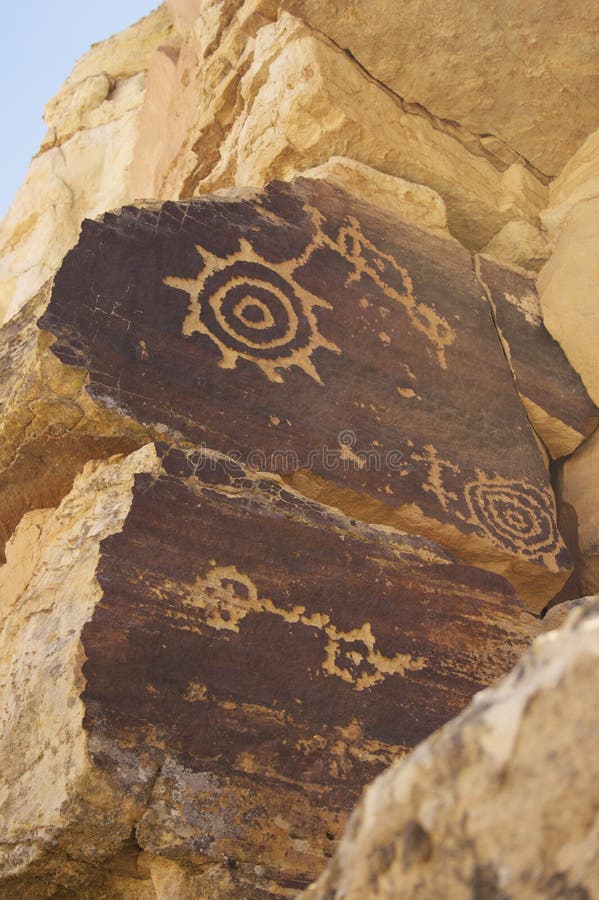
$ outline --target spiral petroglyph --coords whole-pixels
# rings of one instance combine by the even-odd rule
[[[499,476],[491,477],[477,470],[477,480],[469,482],[465,488],[465,498],[473,522],[482,526],[494,542],[529,557],[553,556],[559,548],[559,540],[554,517],[547,495],[532,485],[517,481],[507,480]]]
[[[257,364],[272,382],[283,382],[280,370],[298,366],[318,382],[322,383],[311,357],[316,348],[324,348],[339,354],[339,348],[319,333],[315,308],[331,308],[330,304],[301,287],[292,276],[300,261],[267,262],[255,251],[247,240],[241,239],[239,250],[223,259],[198,246],[197,250],[204,262],[204,267],[196,279],[166,278],[165,284],[187,291],[190,298],[189,312],[183,323],[183,333],[187,336],[197,332],[207,335],[217,346],[222,354],[221,367],[231,369],[236,367],[238,359],[245,359]]]

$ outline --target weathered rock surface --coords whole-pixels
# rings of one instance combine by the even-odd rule
[[[553,182],[549,179],[599,123],[594,55],[598,15],[582,2],[481,5],[299,0],[171,0],[124,33],[91,48],[44,111],[49,132],[0,231],[0,374],[0,553],[7,541],[7,561],[0,568],[0,897],[12,900],[78,897],[94,900],[262,900],[294,896],[323,871],[362,787],[395,759],[402,758],[363,798],[335,860],[311,897],[590,900],[599,878],[597,855],[598,608],[599,574],[598,285],[599,131],[589,137]],[[540,632],[547,636],[505,681],[432,738],[428,737],[506,670]],[[554,636],[570,609],[578,615]]]
[[[172,24],[163,6],[122,33],[96,46],[78,62],[61,90],[46,107],[45,117],[49,128],[39,153],[32,162],[26,178],[0,228],[0,323],[14,314],[54,273],[67,250],[75,243],[82,218],[95,216],[132,200],[129,184],[129,169],[138,132],[138,118],[144,96],[146,71],[153,50],[172,36]]]
[[[523,4],[515,0],[492,0],[483,6],[443,0],[434,3],[409,0],[400,4],[383,0],[323,3],[319,0],[290,0],[283,4],[345,49],[378,80],[406,100],[421,104],[437,116],[455,121],[484,136],[490,148],[501,158],[511,159],[516,151],[548,175],[555,175],[585,139],[598,125],[595,36],[599,27],[599,12],[583,0],[576,0],[567,4],[535,0]],[[170,6],[180,9],[179,0],[169,0]],[[188,21],[192,3],[186,2]],[[193,5],[197,11],[203,4],[198,0]]]
[[[124,459],[89,465],[57,509],[27,513],[8,547],[8,562],[0,571],[2,654],[0,670],[3,829],[0,845],[2,896],[53,896],[52,891],[71,889],[92,896],[111,878],[127,848],[136,878],[166,876],[161,858],[175,881],[177,862],[191,868],[187,889],[217,866],[220,896],[245,897],[289,896],[317,875],[361,787],[387,764],[461,709],[475,691],[508,669],[529,641],[518,598],[504,578],[454,562],[444,551],[422,539],[358,523],[301,496],[274,477],[253,473],[210,451],[168,449],[166,445],[148,445]],[[225,894],[221,861],[230,860],[231,893]]]
[[[516,667],[499,685],[476,696],[470,707],[406,758],[387,771],[368,789],[352,816],[339,849],[323,877],[304,895],[311,900],[375,900],[388,897],[429,900],[433,896],[459,900],[469,897],[546,899],[556,897],[594,898],[599,880],[599,791],[599,759],[596,753],[599,713],[599,603],[573,615],[562,629],[538,639]]]
[[[138,759],[136,769],[126,766],[127,755],[122,753],[120,778],[127,786],[119,790],[117,768],[107,777],[90,760],[88,738],[82,726],[85,709],[80,697],[83,690],[81,630],[103,594],[95,577],[101,539],[120,529],[131,504],[131,491],[135,471],[159,465],[155,453],[145,450],[115,465],[89,466],[86,475],[55,511],[45,510],[28,513],[8,547],[8,562],[0,571],[1,622],[3,651],[0,665],[2,757],[0,865],[3,877],[2,894],[7,897],[22,896],[21,890],[29,888],[33,897],[51,896],[54,885],[49,877],[46,892],[40,879],[48,872],[43,865],[44,851],[54,848],[54,864],[68,878],[69,871],[76,873],[81,859],[100,859],[115,852],[129,837],[136,810],[143,801],[145,785],[153,770]]]
[[[37,328],[37,320],[48,303],[50,288],[47,284],[14,318],[0,329],[0,561],[4,561],[4,546],[25,512],[41,507],[56,506],[70,489],[74,477],[88,460],[121,452],[129,452],[149,440],[151,432],[131,420],[93,402],[85,390],[86,376],[83,371],[60,363],[49,348],[55,338]]]
[[[578,203],[593,199],[599,195],[599,131],[594,131],[566,164],[557,177],[549,186],[549,206],[540,214],[543,224],[549,233],[555,237],[567,221],[568,215]]]
[[[580,578],[584,590],[589,593],[599,592],[599,432],[595,432],[575,454],[564,462],[559,482],[559,491],[558,496],[561,504],[565,506],[565,514],[570,514],[572,531],[577,549],[577,562],[580,569]]]
[[[391,176],[346,157],[332,157],[320,166],[302,172],[302,177],[322,180],[340,187],[352,195],[367,203],[378,207],[390,214],[440,235],[450,236],[447,229],[447,214],[445,204],[440,195],[423,185],[413,183],[397,177]]]
[[[479,249],[507,222],[514,219],[534,220],[546,203],[546,186],[516,159],[508,165],[497,160],[473,134],[436,119],[420,107],[409,107],[321,33],[285,11],[277,18],[272,3],[250,0],[241,4],[204,7],[194,29],[187,34],[180,52],[158,54],[150,72],[137,152],[132,165],[132,183],[135,195],[168,199],[205,193],[233,185],[261,187],[273,178],[289,179],[304,169],[324,164],[330,156],[341,155],[436,190],[446,202],[450,231],[470,248]]]
[[[314,180],[299,180],[291,187],[277,183],[256,197],[216,198],[149,209],[127,208],[96,223],[85,222],[78,246],[65,259],[41,325],[58,339],[51,349],[61,362],[86,371],[88,393],[100,404],[140,422],[285,474],[301,491],[367,521],[387,524],[434,539],[466,561],[507,575],[532,610],[539,612],[560,588],[571,567],[557,530],[548,476],[517,393],[493,323],[482,284],[475,278],[470,255],[455,243],[414,228],[357,201],[339,189]]]
[[[538,286],[544,321],[549,331],[562,346],[572,365],[578,372],[595,402],[599,403],[599,355],[596,350],[599,343],[599,274],[596,261],[599,242],[599,130],[590,135],[586,142],[567,164],[558,178],[551,184],[549,205],[542,215],[543,223],[550,233],[554,246],[553,253],[539,275]]]
[[[561,627],[566,621],[573,611],[582,608],[586,608],[599,602],[599,595],[579,597],[578,598],[558,604],[549,609],[544,616],[542,622],[542,632],[544,633]]]
[[[506,223],[501,229],[481,251],[483,255],[490,256],[504,264],[517,266],[529,270],[538,271],[550,256],[551,251],[547,236],[540,228],[525,220],[516,220]]]
[[[532,425],[554,459],[571,454],[587,436],[593,432],[599,423],[599,410],[589,397],[580,378],[570,365],[563,352],[544,326],[534,278],[479,256],[477,260],[477,272],[487,290],[498,332],[511,367],[519,393]]]

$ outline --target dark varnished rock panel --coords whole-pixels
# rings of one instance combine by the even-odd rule
[[[142,823],[146,850],[175,847],[191,861],[234,859],[247,866],[263,864],[276,884],[305,885],[317,874],[361,788],[388,763],[460,711],[474,693],[510,667],[529,641],[520,623],[521,605],[508,582],[496,575],[454,562],[443,550],[421,539],[363,525],[301,496],[270,477],[253,475],[214,456],[162,448],[162,475],[136,475],[132,505],[122,532],[103,541],[97,575],[104,594],[84,632],[86,729],[103,744],[163,758],[163,789]],[[109,753],[96,762],[111,769],[114,763]]]
[[[457,245],[390,218],[326,184],[299,180],[293,185],[274,184],[251,200],[209,198],[148,209],[130,208],[84,224],[79,245],[66,257],[41,324],[59,338],[53,350],[62,361],[89,369],[89,393],[107,406],[228,454],[259,459],[261,467],[295,477],[304,492],[342,507],[365,520],[390,523],[439,541],[466,561],[477,562],[509,576],[533,609],[540,609],[563,583],[570,562],[557,531],[549,481],[468,253]]]

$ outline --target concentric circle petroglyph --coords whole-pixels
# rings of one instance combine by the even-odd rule
[[[185,336],[199,333],[208,336],[222,353],[220,367],[234,369],[240,358],[255,362],[272,382],[283,382],[281,371],[297,365],[318,382],[323,383],[311,357],[316,349],[323,348],[339,354],[340,349],[321,334],[315,311],[319,308],[332,309],[327,299],[316,296],[298,282],[296,272],[308,263],[315,251],[325,248],[341,256],[352,268],[345,285],[364,279],[375,284],[387,300],[396,301],[405,311],[413,328],[420,332],[433,347],[438,364],[446,369],[445,351],[454,343],[455,335],[448,322],[432,307],[416,299],[410,274],[391,254],[381,250],[364,234],[358,221],[353,216],[344,220],[333,237],[325,227],[324,216],[313,207],[305,207],[313,221],[313,233],[300,255],[281,261],[267,260],[257,252],[247,239],[241,238],[236,251],[224,257],[217,256],[200,245],[196,247],[204,265],[196,279],[172,277],[163,278],[165,283],[188,293],[191,302],[182,329]]]
[[[473,520],[480,524],[496,543],[527,556],[554,555],[560,546],[554,517],[548,496],[532,485],[497,477],[491,478],[478,473],[480,478],[467,484],[465,490],[465,498]]]
[[[166,278],[165,283],[186,291],[190,298],[189,312],[183,324],[183,334],[190,335],[196,332],[209,336],[222,353],[221,368],[235,368],[239,359],[245,359],[257,364],[271,381],[282,382],[281,370],[296,365],[317,381],[322,382],[311,358],[317,347],[339,353],[339,348],[320,334],[314,308],[331,308],[330,304],[301,287],[292,276],[299,261],[292,259],[277,263],[266,262],[247,241],[241,240],[239,252],[222,259],[198,247],[205,264],[197,279]]]

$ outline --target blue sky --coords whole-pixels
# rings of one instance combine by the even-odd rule
[[[0,143],[0,218],[4,216],[20,183],[24,179],[31,157],[37,152],[45,131],[42,115],[44,105],[55,93],[68,75],[74,63],[91,45],[127,27],[159,5],[158,0],[31,0],[0,0],[0,32],[4,36],[0,64],[0,112],[3,124],[3,137]]]

